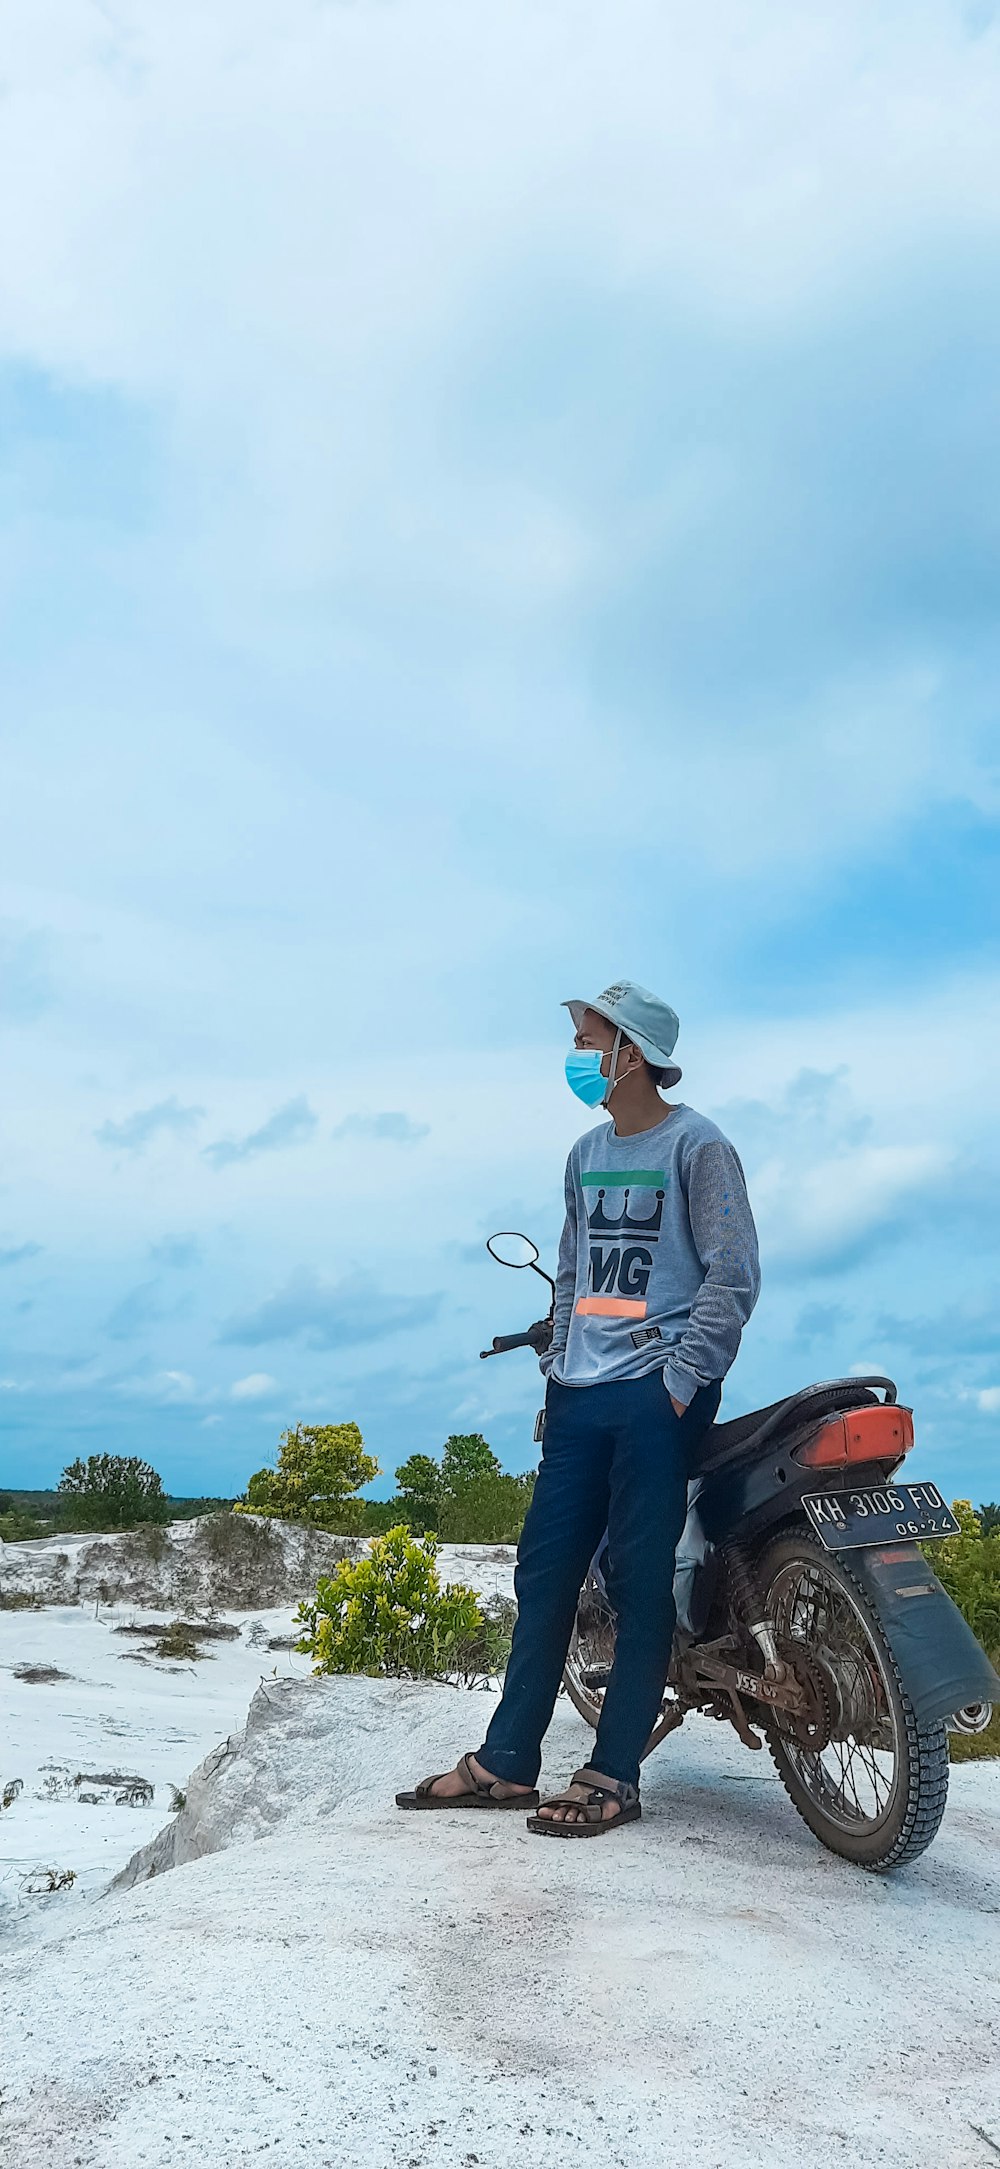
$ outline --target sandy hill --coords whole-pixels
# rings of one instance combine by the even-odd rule
[[[112,1890],[58,1914],[57,1897],[31,1940],[14,1942],[4,1970],[5,2049],[0,2130],[13,2162],[44,2161],[50,2169],[243,2169],[268,2158],[284,2169],[520,2169],[526,2161],[633,2169],[817,2169],[830,2163],[885,2169],[984,2169],[1000,2144],[997,1819],[1000,1767],[975,1764],[955,1771],[953,1805],[933,1851],[894,1881],[870,1879],[822,1852],[795,1817],[775,1776],[719,1726],[692,1721],[648,1765],[645,1823],[595,1846],[532,1839],[518,1815],[401,1816],[392,1792],[481,1738],[492,1697],[436,1686],[303,1676],[264,1679],[243,1726],[215,1745],[187,1786],[187,1806],[141,1847]],[[589,1737],[571,1707],[558,1706],[545,1776],[560,1781],[583,1757]]]

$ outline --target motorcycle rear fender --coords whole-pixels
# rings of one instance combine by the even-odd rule
[[[695,1479],[700,1519],[708,1540],[719,1545],[731,1537],[758,1542],[768,1529],[799,1514],[802,1494],[817,1490],[817,1471],[803,1468],[789,1451],[780,1448],[759,1460]],[[851,1469],[851,1488],[867,1483],[882,1484],[887,1480],[887,1463]]]
[[[856,1576],[881,1618],[905,1687],[920,1723],[935,1722],[976,1701],[1000,1706],[1000,1680],[974,1634],[915,1544],[853,1549],[837,1556]],[[779,1452],[703,1479],[694,1487],[701,1529],[710,1546],[734,1536],[758,1544],[769,1531],[798,1521],[801,1494],[816,1487],[816,1471],[802,1469],[789,1453]],[[852,1470],[852,1485],[885,1482],[885,1466]]]
[[[917,1547],[904,1544],[891,1547],[864,1547],[837,1554],[840,1561],[857,1578],[877,1613],[891,1647],[905,1691],[913,1705],[918,1724],[931,1724],[972,1703],[1000,1704],[1000,1679],[968,1624]]]

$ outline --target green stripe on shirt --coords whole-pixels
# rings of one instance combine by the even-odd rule
[[[635,1186],[666,1187],[665,1171],[638,1170],[634,1171],[614,1170],[589,1170],[581,1172],[580,1179],[582,1187],[603,1187],[616,1189]]]

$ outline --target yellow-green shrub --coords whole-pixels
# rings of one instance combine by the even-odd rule
[[[465,1685],[498,1672],[508,1655],[511,1607],[501,1604],[481,1605],[473,1590],[460,1584],[442,1586],[436,1565],[437,1545],[431,1538],[417,1539],[402,1524],[373,1539],[366,1556],[355,1562],[344,1562],[332,1576],[320,1579],[314,1600],[301,1603],[295,1621],[304,1629],[297,1650],[312,1657],[316,1673],[348,1673],[419,1678],[459,1678]]]

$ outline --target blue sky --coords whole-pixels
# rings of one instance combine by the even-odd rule
[[[564,1156],[583,1119],[563,1082],[564,999],[631,974],[679,1009],[684,1097],[727,1127],[744,1159],[762,1238],[764,1290],[725,1395],[731,1413],[849,1368],[889,1369],[917,1413],[917,1469],[979,1499],[1000,1489],[1000,1245],[998,873],[1000,30],[990,5],[714,6],[621,0],[615,9],[413,0],[411,5],[43,0],[7,26],[0,174],[0,559],[3,611],[0,1276],[0,1482],[49,1484],[78,1451],[142,1451],[174,1491],[240,1490],[290,1421],[358,1419],[385,1472],[457,1429],[483,1429],[509,1466],[528,1467],[539,1380],[528,1357],[481,1366],[478,1348],[535,1313],[522,1282],[484,1259],[491,1226],[526,1225],[554,1252]]]

